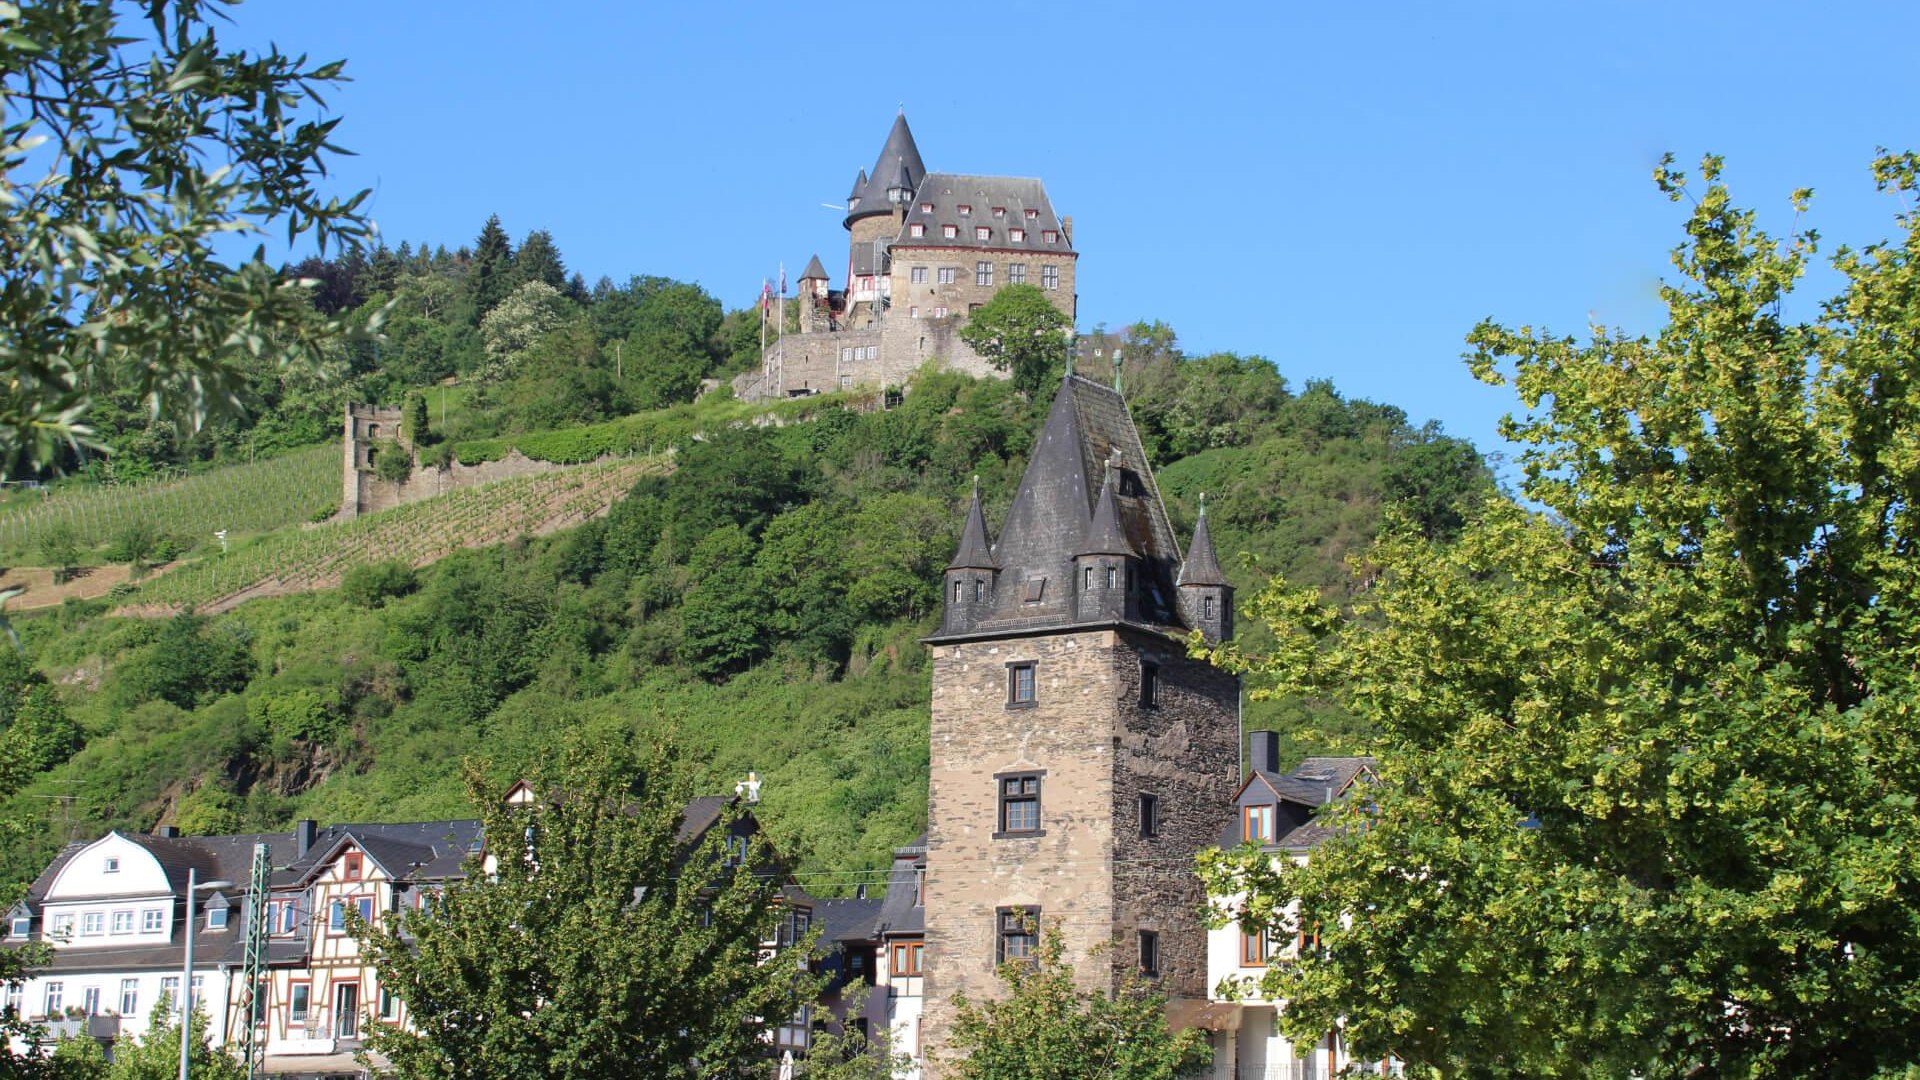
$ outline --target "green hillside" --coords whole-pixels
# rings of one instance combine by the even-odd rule
[[[58,690],[79,730],[16,795],[12,811],[43,823],[6,851],[11,872],[25,875],[67,836],[170,822],[192,831],[279,827],[301,815],[330,820],[400,819],[463,814],[457,768],[465,755],[483,755],[503,777],[544,755],[563,729],[623,726],[680,740],[717,790],[756,768],[764,777],[767,825],[805,855],[810,883],[829,894],[865,880],[924,825],[928,676],[923,646],[970,478],[977,473],[996,523],[1026,458],[1041,412],[1003,382],[926,374],[897,409],[866,414],[831,406],[783,426],[726,426],[678,443],[672,472],[623,461],[588,468],[640,473],[606,516],[550,536],[455,552],[418,571],[387,564],[350,572],[342,589],[254,600],[221,615],[129,620],[90,603],[17,620],[33,664]],[[1293,393],[1265,360],[1167,355],[1157,383],[1144,377],[1134,400],[1179,528],[1188,529],[1203,489],[1229,571],[1247,589],[1270,567],[1331,583],[1342,559],[1369,539],[1390,502],[1446,528],[1446,509],[1484,489],[1486,475],[1469,448],[1409,426],[1397,409],[1342,399],[1324,383]],[[373,541],[335,569],[382,557],[424,561],[414,546],[426,519],[486,528],[488,487],[354,525]],[[306,529],[257,542],[262,552],[345,548]],[[144,588],[156,599],[193,582],[165,574]],[[1285,704],[1251,706],[1250,720],[1285,720]]]

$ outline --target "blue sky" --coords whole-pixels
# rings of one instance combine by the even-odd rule
[[[1592,318],[1639,333],[1658,327],[1657,289],[1684,212],[1654,191],[1648,176],[1663,150],[1690,164],[1709,151],[1725,155],[1736,196],[1778,231],[1793,227],[1787,193],[1809,185],[1826,248],[1890,236],[1897,202],[1874,192],[1867,169],[1876,146],[1920,150],[1920,112],[1908,54],[1920,20],[1912,5],[1726,3],[960,5],[950,17],[936,4],[538,4],[256,0],[237,9],[226,37],[346,60],[353,82],[332,97],[342,144],[358,152],[336,171],[342,189],[373,188],[370,210],[390,242],[469,243],[490,212],[516,237],[547,227],[571,266],[588,277],[660,274],[696,281],[734,307],[747,304],[783,260],[791,276],[816,251],[831,270],[844,265],[845,235],[835,210],[903,104],[929,169],[1042,176],[1058,211],[1075,217],[1082,329],[1158,317],[1192,349],[1268,356],[1294,384],[1327,376],[1346,394],[1392,403],[1496,452],[1495,423],[1512,399],[1471,379],[1459,359],[1464,334],[1482,317],[1577,332]]]

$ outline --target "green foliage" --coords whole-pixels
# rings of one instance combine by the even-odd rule
[[[765,596],[751,571],[754,546],[750,535],[738,525],[728,524],[712,529],[691,551],[688,562],[690,584],[683,603],[683,658],[697,675],[712,678],[741,671],[764,654]]]
[[[998,971],[1006,994],[980,1003],[955,995],[956,1016],[945,1071],[964,1080],[1168,1080],[1199,1076],[1212,1061],[1207,1032],[1196,1027],[1173,1032],[1167,1025],[1165,996],[1132,978],[1114,992],[1086,991],[1077,986],[1074,965],[1066,961],[1058,929],[1044,931],[1033,962],[1007,962]]]
[[[973,311],[959,333],[962,340],[996,368],[1008,373],[1015,387],[1031,399],[1038,399],[1057,381],[1064,370],[1072,322],[1056,308],[1040,288],[1025,283],[1003,287],[978,309]]]
[[[374,475],[383,481],[396,484],[405,482],[412,473],[412,455],[395,439],[382,439],[375,442],[371,450]]]
[[[467,295],[473,317],[481,321],[512,293],[519,283],[514,274],[511,244],[497,214],[490,216],[475,242],[472,260],[466,278]]]
[[[164,1001],[154,1007],[148,1034],[143,1038],[122,1037],[115,1042],[111,1064],[102,1075],[105,1080],[172,1080],[180,1074],[180,1024],[172,1018]],[[246,1080],[247,1072],[236,1059],[211,1045],[208,1036],[208,1019],[204,1011],[196,1007],[189,1026],[188,1068],[191,1076],[215,1080]]]
[[[57,585],[71,580],[82,556],[81,547],[76,531],[67,522],[55,522],[40,533],[38,544],[40,555],[45,564],[53,569],[53,580]]]
[[[513,378],[526,355],[542,337],[564,324],[572,312],[572,306],[558,290],[540,281],[529,281],[519,286],[487,311],[479,324],[488,365],[479,373],[483,382],[502,382]]]
[[[43,772],[67,761],[84,743],[84,733],[68,714],[64,706],[44,676],[33,668],[17,649],[0,650],[0,786],[8,786],[31,774]]]
[[[137,577],[153,564],[166,561],[175,554],[175,547],[172,541],[158,530],[152,522],[144,519],[131,520],[116,532],[104,554],[108,561],[128,564],[133,576]]]
[[[1786,321],[1781,304],[1815,250],[1811,232],[1777,241],[1732,203],[1709,158],[1664,295],[1669,320],[1651,339],[1595,331],[1585,340],[1483,323],[1471,333],[1475,374],[1513,387],[1525,409],[1504,427],[1523,447],[1524,493],[1540,511],[1490,499],[1449,544],[1411,520],[1386,533],[1365,562],[1376,583],[1342,611],[1317,591],[1274,585],[1245,614],[1270,625],[1276,644],[1262,654],[1225,655],[1267,683],[1259,692],[1332,696],[1374,724],[1382,783],[1337,815],[1344,828],[1303,867],[1254,855],[1224,856],[1207,867],[1217,894],[1247,893],[1244,925],[1289,927],[1285,904],[1300,897],[1298,924],[1317,926],[1323,948],[1267,974],[1265,995],[1288,1001],[1281,1023],[1297,1038],[1340,1027],[1360,1058],[1396,1055],[1432,1076],[1896,1076],[1920,1059],[1920,926],[1912,917],[1920,732],[1911,721],[1920,599],[1913,543],[1920,402],[1912,344],[1920,334],[1920,217],[1903,216],[1901,241],[1835,255],[1846,288],[1812,324]],[[1881,183],[1912,193],[1918,161],[1907,155],[1875,164]],[[1655,177],[1673,198],[1691,194],[1666,164]]]
[[[629,741],[602,742],[575,737],[531,778],[539,799],[532,805],[508,807],[483,765],[468,769],[468,797],[484,824],[488,865],[471,858],[465,879],[452,882],[427,906],[369,928],[356,920],[353,930],[381,977],[408,1005],[410,1027],[376,1027],[369,1041],[403,1077],[722,1078],[764,1069],[768,1033],[813,997],[817,982],[790,963],[762,963],[760,942],[771,938],[780,914],[782,867],[764,846],[753,848],[747,867],[728,866],[725,847],[736,818],[730,810],[715,827],[686,842],[677,837],[692,789],[671,751],[637,752]]]
[[[313,184],[337,149],[328,142],[340,118],[317,118],[317,96],[341,79],[340,62],[308,66],[305,56],[222,50],[210,20],[225,17],[225,3],[154,5],[141,20],[116,5],[30,2],[0,7],[0,95],[9,105],[0,163],[0,200],[13,209],[0,217],[0,248],[8,254],[8,286],[0,300],[0,363],[10,374],[0,398],[0,471],[13,477],[60,465],[66,448],[91,441],[87,415],[99,396],[114,389],[156,406],[186,434],[241,404],[252,368],[311,355],[341,327],[317,316],[297,282],[281,280],[258,253],[235,265],[215,251],[226,235],[284,229],[289,239],[310,233],[321,243],[357,241],[367,230],[357,210],[366,192],[342,201],[321,196]]]
[[[255,667],[244,640],[229,627],[210,626],[202,617],[184,613],[161,623],[150,631],[149,642],[135,652],[119,669],[116,688],[121,702],[128,706],[159,700],[184,709],[203,704],[218,696],[242,690]]]
[[[429,412],[425,396],[417,390],[411,390],[405,397],[403,407],[403,430],[407,438],[416,448],[425,446],[432,441],[429,423]]]
[[[380,562],[360,565],[348,570],[341,583],[342,596],[349,602],[366,608],[376,608],[395,598],[409,595],[418,588],[418,579],[411,566],[403,560],[385,560]]]

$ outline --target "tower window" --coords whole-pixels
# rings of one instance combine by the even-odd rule
[[[1159,666],[1149,663],[1143,663],[1141,670],[1140,693],[1140,705],[1144,708],[1156,708],[1159,703]]]
[[[1042,773],[1023,773],[998,777],[999,827],[996,836],[1040,834],[1040,806]]]
[[[1094,586],[1094,567],[1090,565],[1083,568],[1083,589],[1090,592]]]
[[[1018,907],[1003,907],[996,909],[998,932],[996,936],[996,963],[1003,964],[1014,962],[1032,962],[1037,955],[1040,909],[1036,906]]]
[[[978,602],[984,598],[984,581],[976,577],[973,581],[973,601]]]
[[[1151,839],[1157,837],[1160,831],[1159,800],[1157,795],[1149,793],[1140,793],[1139,798],[1139,834],[1142,839]]]
[[[1142,975],[1149,978],[1157,977],[1160,973],[1159,966],[1159,936],[1157,932],[1148,930],[1139,930],[1138,935],[1139,969]]]
[[[1031,661],[1010,663],[1008,667],[1008,707],[1033,707],[1036,703],[1036,663]]]
[[[1206,596],[1202,598],[1202,615],[1203,619],[1210,620],[1214,618],[1215,612],[1215,602],[1213,596]]]
[[[1118,567],[1114,564],[1109,563],[1105,565],[1106,577],[1106,588],[1113,589],[1117,588],[1119,584],[1118,573]]]
[[[962,593],[963,587],[963,583],[959,580],[953,581],[953,591],[952,602],[957,604],[962,602],[963,597]]]

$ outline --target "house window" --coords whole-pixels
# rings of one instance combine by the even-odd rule
[[[936,318],[944,318],[948,316],[949,312],[947,307],[943,306],[938,306],[933,309],[933,316]]]
[[[1275,809],[1274,805],[1260,805],[1243,807],[1243,838],[1247,841],[1263,843],[1270,843],[1274,841]]]
[[[119,1006],[119,1014],[124,1017],[133,1017],[138,1015],[138,996],[139,980],[135,978],[123,978],[120,985]]]
[[[923,202],[919,204],[919,212],[924,214],[932,212],[934,208],[932,203],[928,202]]]
[[[1043,241],[1048,244],[1055,244],[1058,240],[1059,232],[1052,230],[1043,230]]]
[[[22,1017],[24,1006],[24,984],[16,982],[8,985],[6,989],[5,1006],[5,1014],[14,1017]]]
[[[1159,666],[1149,663],[1143,663],[1141,669],[1140,696],[1140,705],[1144,708],[1156,708],[1159,704]]]
[[[28,936],[31,931],[31,915],[16,915],[11,922],[11,936],[21,938]]]
[[[976,286],[991,286],[993,282],[993,264],[989,261],[977,261],[976,266]]]
[[[915,266],[910,269],[910,282],[913,284],[925,284],[928,279],[928,268],[924,266]]]
[[[804,1049],[808,1044],[811,1021],[811,1006],[802,1006],[789,1022],[776,1030],[776,1046],[785,1049]]]
[[[347,880],[359,880],[363,874],[363,856],[357,852],[350,852],[343,857],[342,877]]]
[[[308,982],[295,982],[290,984],[289,995],[290,1000],[289,1013],[289,1024],[304,1026],[308,1019],[310,1008],[311,988]]]
[[[134,926],[134,913],[130,911],[116,911],[112,913],[111,932],[116,935],[132,933]]]
[[[1020,243],[1025,241],[1026,229],[1016,227],[1009,230],[1009,241],[1016,243]]]
[[[957,225],[947,224],[942,226],[942,232],[943,238],[953,239],[957,237]]]
[[[75,915],[68,913],[52,915],[51,922],[50,936],[58,940],[66,940],[72,936],[74,927]]]
[[[726,838],[726,849],[725,862],[727,866],[734,867],[744,865],[747,859],[748,837],[744,835],[731,835]]]
[[[297,907],[295,901],[290,899],[272,901],[269,906],[268,926],[271,934],[282,936],[291,934],[295,931],[297,918]]]
[[[916,977],[922,975],[923,942],[900,942],[892,944],[891,975],[898,977]]]
[[[1042,266],[1041,273],[1041,285],[1044,290],[1055,290],[1059,288],[1059,271],[1057,266]]]
[[[161,979],[160,986],[161,1000],[172,1005],[177,1005],[181,979],[177,976],[165,976]]]
[[[916,238],[923,237],[925,233],[925,224],[917,223],[909,225],[909,236]]]
[[[142,910],[142,931],[146,933],[159,932],[165,930],[165,910],[156,908]]]
[[[991,237],[991,231],[990,227],[984,226],[977,226],[975,232],[975,239],[981,241],[988,241]]]
[[[1149,793],[1141,793],[1138,798],[1139,814],[1139,834],[1142,839],[1151,839],[1157,837],[1160,832],[1159,799],[1157,795]]]
[[[1008,705],[1014,707],[1030,707],[1036,703],[1036,664],[1031,661],[1008,664],[1009,680]]]
[[[397,1018],[399,999],[387,987],[382,986],[380,990],[379,1005],[379,1015],[384,1020],[393,1020]]]
[[[839,388],[843,390],[849,389],[852,384],[852,377],[849,375],[841,375],[839,378]]]
[[[1003,207],[994,207],[992,210],[992,216],[996,218],[1004,218],[1006,215],[1006,209]]]
[[[958,214],[963,217],[970,216],[971,208],[969,204],[959,204],[957,207]]]
[[[997,909],[996,962],[1002,964],[1013,962],[1029,962],[1036,958],[1040,913],[1040,908],[1033,906],[1019,907],[1002,907]]]
[[[115,856],[109,856],[104,858],[103,872],[109,874],[120,872],[120,859]]]
[[[1024,211],[1024,215],[1027,220],[1036,220],[1038,215],[1037,208],[1026,208]]]
[[[1140,973],[1145,977],[1154,978],[1160,974],[1159,935],[1156,931],[1140,930],[1138,934],[1138,953]]]
[[[82,915],[81,928],[81,936],[97,936],[105,933],[105,914],[100,912],[87,912]]]
[[[346,904],[341,900],[335,900],[330,903],[329,912],[328,931],[336,934],[345,932],[346,924],[345,916]]]
[[[51,1019],[64,1011],[64,983],[59,981],[51,981],[45,984],[44,999],[44,1015]]]
[[[1026,280],[1026,266],[1022,263],[1011,263],[1008,267],[1007,279],[1009,284],[1024,284]]]
[[[953,267],[939,267],[937,278],[939,284],[947,285],[955,283],[957,274],[957,268]]]
[[[1266,966],[1274,951],[1271,947],[1272,943],[1270,935],[1264,932],[1258,933],[1247,933],[1243,931],[1241,935],[1241,965],[1249,967]]]
[[[101,994],[101,987],[91,986],[83,989],[82,1011],[85,1016],[94,1016],[100,1014]]]
[[[224,907],[209,908],[207,912],[206,928],[210,930],[223,930],[227,927],[229,911]]]
[[[999,777],[999,831],[996,835],[1035,834],[1041,832],[1040,823],[1041,774],[1037,772]]]
[[[909,307],[909,318],[917,319],[920,317],[918,305]]]

